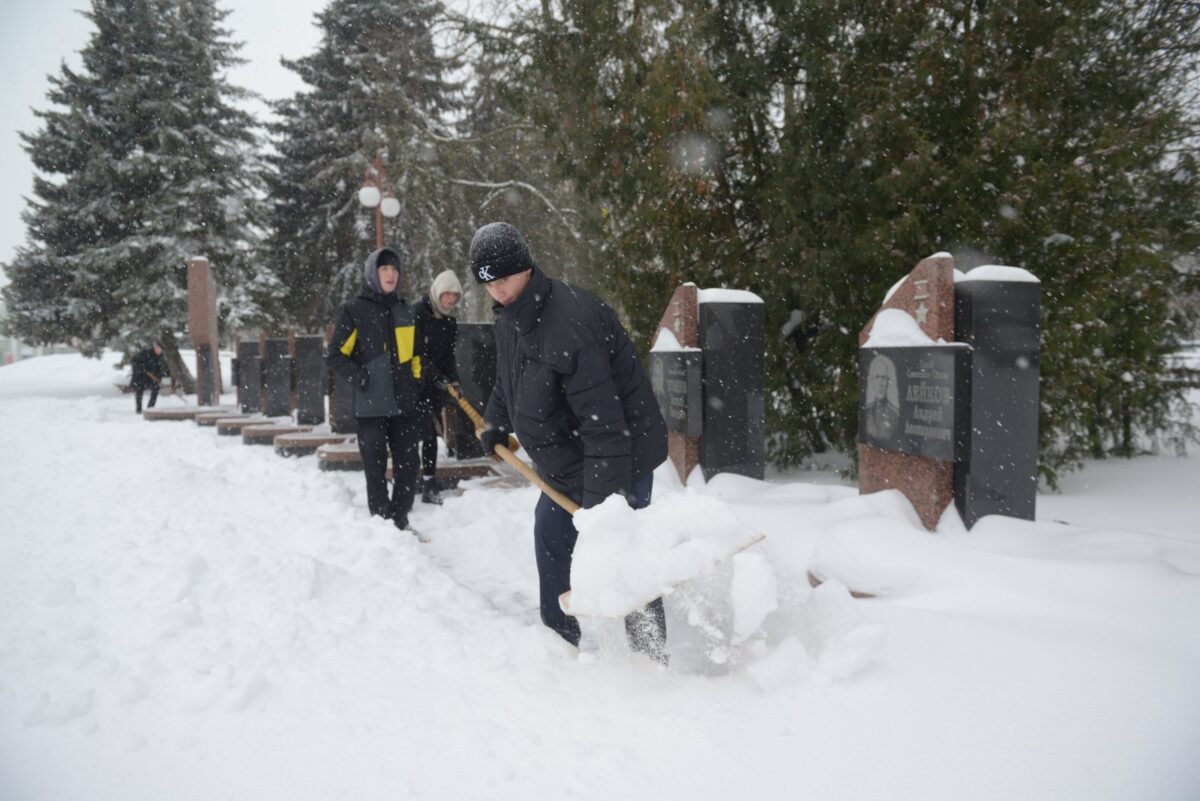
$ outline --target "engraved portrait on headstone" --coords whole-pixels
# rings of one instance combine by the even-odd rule
[[[870,436],[889,441],[897,430],[899,419],[899,398],[896,369],[892,360],[885,355],[875,355],[868,369],[866,397],[866,406],[864,410],[866,430]]]

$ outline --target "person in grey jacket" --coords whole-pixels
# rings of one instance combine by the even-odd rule
[[[387,247],[371,252],[364,264],[364,285],[358,295],[343,305],[329,347],[327,359],[330,369],[354,385],[357,440],[363,460],[370,514],[392,520],[397,528],[411,530],[407,515],[412,509],[418,470],[418,449],[424,421],[420,413],[421,373],[415,309],[396,294],[402,262],[399,252]],[[386,482],[389,449],[393,465],[393,492],[389,500]]]
[[[649,505],[655,469],[667,456],[666,426],[638,356],[616,314],[594,294],[547,277],[534,262],[522,234],[508,223],[493,223],[479,228],[470,246],[471,271],[494,299],[497,380],[483,416],[489,425],[480,436],[489,454],[513,431],[543,480],[587,509],[614,494],[622,495],[634,509]],[[560,610],[559,595],[570,588],[570,567],[577,534],[571,515],[543,493],[535,510],[534,543],[540,582],[540,606],[543,623],[577,646],[581,632],[577,621]],[[665,664],[666,625],[660,598],[624,621],[631,646]]]

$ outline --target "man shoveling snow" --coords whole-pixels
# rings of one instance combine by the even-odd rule
[[[649,506],[655,469],[667,456],[666,427],[648,381],[627,333],[611,309],[593,294],[550,278],[537,267],[519,230],[506,223],[492,223],[477,230],[470,248],[471,271],[495,302],[498,377],[484,415],[489,427],[480,434],[485,451],[491,453],[514,431],[546,484],[584,508],[596,506],[612,495],[620,494],[633,509]],[[559,596],[570,589],[572,556],[578,534],[570,511],[543,493],[536,506],[534,531],[542,622],[577,647],[581,633],[578,621],[560,608]],[[647,606],[626,617],[626,630],[632,647],[665,664],[666,617],[660,598],[647,598]]]

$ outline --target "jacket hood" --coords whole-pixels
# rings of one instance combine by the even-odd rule
[[[399,252],[389,247],[385,247],[376,250],[369,254],[364,263],[364,278],[366,285],[376,293],[382,294],[378,276],[378,268],[380,259],[386,252],[394,257],[402,270],[405,261]]]
[[[431,286],[429,295],[434,312],[442,316],[457,316],[458,308],[450,310],[443,308],[439,300],[440,295],[448,292],[463,295],[462,285],[456,274],[451,270],[446,270],[436,276]]]

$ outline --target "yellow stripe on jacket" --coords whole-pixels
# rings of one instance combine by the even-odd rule
[[[419,379],[421,376],[421,364],[419,356],[414,355],[415,345],[415,326],[398,326],[394,329],[397,348],[398,361],[402,364],[411,361],[411,366],[413,377]]]
[[[343,355],[349,358],[356,344],[357,338],[357,329],[355,328],[351,333],[344,343],[339,349]]]

